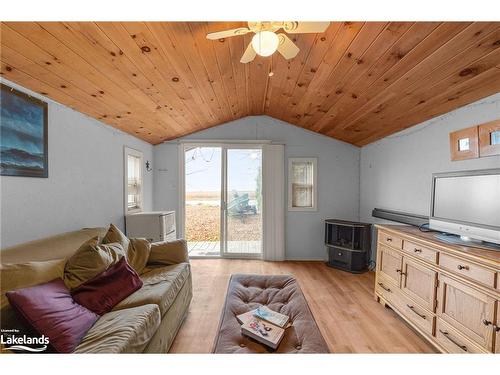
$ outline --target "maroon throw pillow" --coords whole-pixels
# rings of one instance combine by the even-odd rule
[[[127,263],[124,256],[121,260],[93,278],[85,282],[73,290],[72,293],[74,300],[83,306],[97,314],[102,315],[110,311],[116,305],[125,298],[137,290],[141,288],[143,284],[141,279],[131,266]]]
[[[49,344],[56,352],[63,353],[71,353],[81,341],[87,332],[99,318],[95,313],[80,305],[74,301],[69,291],[65,285],[62,279],[59,278],[43,284],[7,292],[6,295],[10,304],[28,326],[39,334],[49,338]]]

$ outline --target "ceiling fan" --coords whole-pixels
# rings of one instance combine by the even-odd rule
[[[247,47],[240,61],[242,63],[248,63],[254,60],[257,54],[261,56],[269,56],[277,51],[286,59],[294,58],[300,50],[286,34],[282,33],[277,34],[276,31],[282,29],[286,33],[292,34],[307,33],[320,33],[325,31],[331,22],[299,22],[295,21],[283,22],[267,22],[248,22],[248,27],[239,28],[207,34],[207,39],[214,40],[247,34],[251,32],[255,33],[250,44]]]

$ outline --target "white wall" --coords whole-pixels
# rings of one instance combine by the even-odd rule
[[[285,144],[285,157],[318,157],[318,193],[318,212],[286,212],[286,259],[326,259],[326,251],[324,245],[324,235],[323,220],[330,217],[357,221],[359,204],[359,148],[294,126],[266,116],[257,116],[245,118],[190,135],[182,139],[269,140]],[[155,210],[178,210],[178,142],[168,142],[154,147],[155,172],[154,205]]]
[[[360,219],[364,221],[375,222],[371,216],[372,209],[376,207],[396,210],[429,216],[431,180],[432,173],[452,171],[496,168],[500,168],[500,156],[496,156],[460,161],[451,161],[449,147],[449,132],[469,127],[500,118],[500,93],[499,93],[425,122],[366,146],[361,149],[361,160]]]
[[[21,87],[6,80],[1,82],[48,102],[48,136],[49,178],[36,178],[0,176],[1,201],[0,249],[16,244],[50,235],[91,226],[103,226],[113,222],[123,228],[124,199],[123,184],[123,149],[125,145],[144,152],[144,160],[153,160],[153,146],[42,96]],[[152,209],[153,172],[145,172],[144,190],[145,210]]]

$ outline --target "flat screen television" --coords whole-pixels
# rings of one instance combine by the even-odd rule
[[[433,230],[450,233],[460,236],[463,241],[476,240],[500,244],[500,168],[483,170],[440,173],[433,174],[432,178],[431,201],[429,228]]]

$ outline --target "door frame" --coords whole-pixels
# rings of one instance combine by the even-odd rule
[[[227,219],[226,215],[227,201],[227,149],[262,149],[262,164],[264,155],[263,146],[271,143],[271,141],[259,140],[233,140],[229,141],[215,140],[187,140],[184,142],[179,142],[178,153],[179,177],[178,175],[179,185],[178,193],[179,195],[179,218],[178,231],[181,238],[185,238],[185,152],[187,148],[196,147],[221,147],[221,188],[220,221],[221,239],[220,243],[219,256],[190,256],[190,258],[226,258],[249,259],[261,259],[263,256],[264,235],[263,214],[263,208],[261,211],[261,253],[256,255],[251,254],[227,253],[226,249],[227,233]],[[263,195],[265,184],[263,181],[261,194]],[[262,198],[262,206],[265,202]]]

